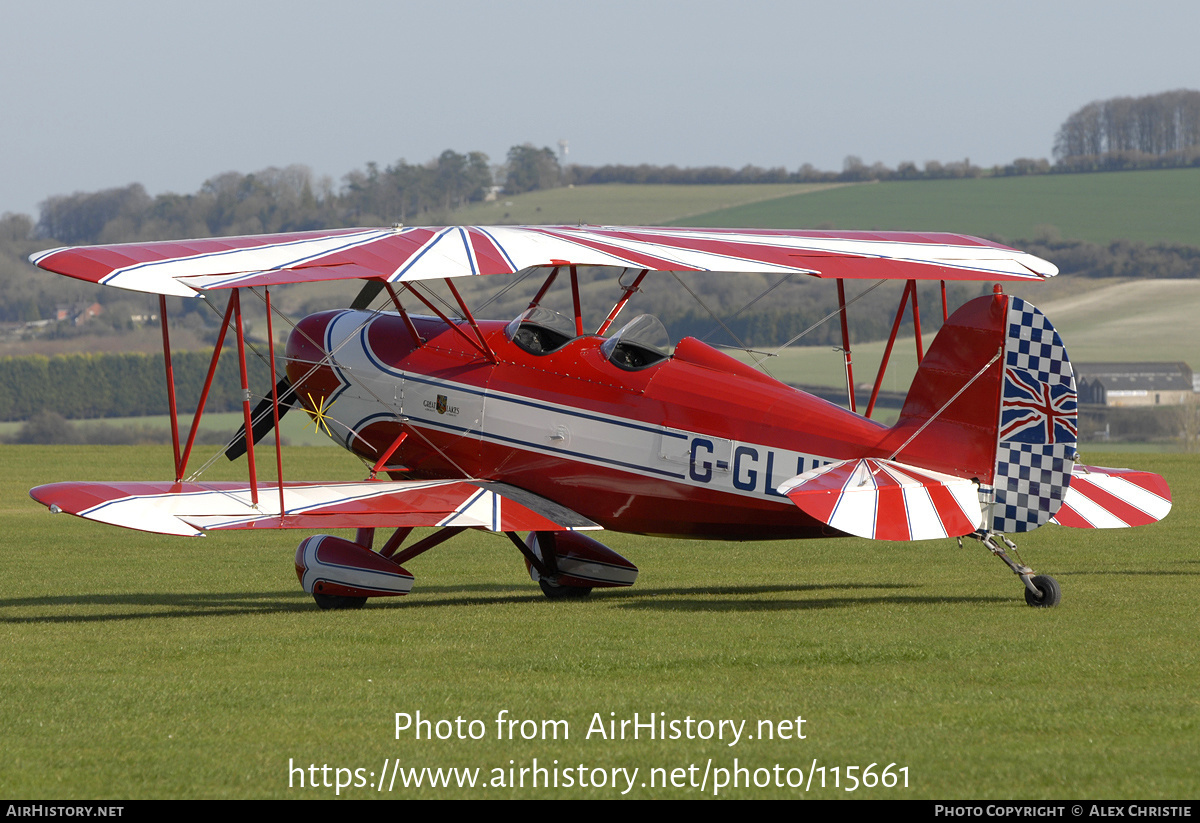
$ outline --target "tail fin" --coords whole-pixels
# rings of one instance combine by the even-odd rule
[[[1001,404],[992,507],[992,532],[1025,532],[1048,522],[1059,510],[1067,492],[1076,455],[1078,433],[1076,388],[1072,368],[1059,335],[1041,312],[1023,299],[1010,297],[1008,311],[1008,330],[1006,338],[1004,386]]]
[[[1072,369],[1060,337],[1045,316],[1031,304],[1017,297],[995,294],[970,301],[953,314],[939,332],[919,368],[899,419],[882,445],[891,459],[978,481],[988,530],[1007,533],[1029,531],[1049,521],[1060,508],[1069,485],[1077,447],[1076,393]]]
[[[778,488],[810,515],[845,532],[878,539],[909,540],[966,534],[977,527],[996,534],[1028,532],[1051,521],[1075,527],[1112,528],[1155,522],[1171,509],[1170,491],[1161,477],[1149,473],[1075,466],[1078,430],[1076,390],[1071,366],[1059,335],[1041,311],[1022,299],[997,293],[967,302],[946,321],[920,365],[899,418],[872,455],[824,466],[786,481]],[[977,482],[981,511],[968,505],[962,493],[972,487]]]

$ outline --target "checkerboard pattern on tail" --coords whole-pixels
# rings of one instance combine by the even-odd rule
[[[1004,359],[1005,369],[1001,403],[991,525],[993,532],[1010,533],[1030,531],[1049,521],[1059,509],[1069,486],[1077,445],[1077,398],[1072,368],[1061,339],[1046,317],[1035,307],[1018,297],[1009,297]]]

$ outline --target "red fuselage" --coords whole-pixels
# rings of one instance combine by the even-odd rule
[[[440,319],[413,317],[420,344],[399,315],[335,310],[305,317],[289,338],[287,373],[309,412],[325,422],[335,439],[372,464],[404,433],[408,435],[388,463],[395,478],[472,478],[504,482],[561,504],[614,531],[665,535],[742,539],[814,537],[831,533],[775,490],[782,481],[824,463],[877,453],[890,429],[774,380],[690,337],[680,341],[671,357],[635,371],[620,368],[601,354],[602,336],[580,336],[550,354],[532,354],[507,337],[503,322],[480,322],[480,330],[495,356],[494,362]]]

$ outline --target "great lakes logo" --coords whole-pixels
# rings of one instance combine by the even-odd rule
[[[428,410],[434,410],[439,414],[448,414],[452,416],[457,416],[460,410],[458,406],[453,406],[449,405],[448,396],[440,394],[438,394],[435,401],[428,400],[423,401],[424,408]]]

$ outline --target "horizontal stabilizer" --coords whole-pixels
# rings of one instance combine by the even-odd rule
[[[1137,470],[1106,468],[1075,465],[1062,506],[1050,522],[1077,528],[1123,528],[1149,524],[1163,519],[1169,512],[1172,506],[1170,491],[1164,479],[1156,474]]]
[[[469,481],[372,481],[336,483],[284,482],[284,511],[281,515],[278,485],[260,482],[255,506],[248,483],[56,483],[31,489],[31,497],[55,511],[63,511],[88,519],[137,530],[176,535],[200,536],[203,530],[270,528],[348,528],[457,526],[495,531],[556,531],[601,528],[578,514],[528,492],[503,485]]]
[[[904,541],[943,538],[970,534],[982,526],[983,518],[976,482],[883,459],[865,458],[828,464],[785,481],[778,489],[807,514],[842,532],[871,539]]]

